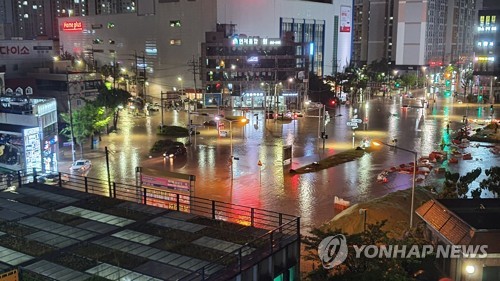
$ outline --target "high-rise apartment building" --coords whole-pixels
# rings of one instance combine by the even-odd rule
[[[136,0],[0,0],[0,39],[20,39],[29,40],[39,38],[54,39],[59,37],[59,30],[57,18],[65,17],[95,15],[133,13],[136,13]]]
[[[452,63],[462,63],[473,55],[473,42],[474,26],[478,8],[482,6],[482,1],[468,0],[420,0],[408,1],[386,0],[354,0],[354,10],[353,61],[360,65],[367,64],[384,59],[393,67],[397,65],[406,66],[440,65]]]

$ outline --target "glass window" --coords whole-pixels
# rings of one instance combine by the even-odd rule
[[[179,39],[170,39],[170,45],[181,45],[181,40]]]
[[[181,24],[180,20],[172,20],[174,21],[170,21],[170,27],[180,27],[181,25]]]

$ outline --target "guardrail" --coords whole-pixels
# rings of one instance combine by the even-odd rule
[[[155,194],[162,198],[171,198],[163,207],[182,212],[187,212],[214,220],[225,221],[267,230],[264,234],[249,242],[234,251],[223,256],[187,276],[179,276],[180,280],[203,280],[233,276],[251,267],[258,258],[266,257],[294,242],[300,242],[300,217],[271,211],[191,196],[188,203],[184,202],[181,194],[155,189]],[[55,181],[51,182],[51,185],[97,195],[110,197],[142,204],[148,204],[153,198],[149,196],[148,188],[121,183],[112,182],[108,185],[108,181],[89,177],[59,172]],[[41,175],[34,170],[32,174],[21,171],[17,171],[17,183],[19,188],[26,184],[39,182]]]

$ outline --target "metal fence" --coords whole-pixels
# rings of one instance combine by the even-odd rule
[[[219,274],[234,276],[250,267],[257,261],[295,242],[300,241],[300,217],[271,211],[202,198],[189,197],[188,208],[184,208],[186,204],[182,199],[182,195],[173,192],[155,189],[155,194],[161,198],[170,198],[164,207],[176,211],[187,212],[214,220],[230,222],[262,229],[267,231],[256,239],[225,255],[187,276],[179,276],[180,280],[205,280],[209,278],[213,280]],[[153,199],[159,198],[150,198],[151,190],[134,185],[112,182],[90,177],[59,172],[53,181],[48,184],[60,187],[97,195],[110,197],[142,204],[147,204]],[[20,189],[24,185],[41,181],[41,176],[34,170],[31,174],[24,171],[18,171],[15,182]],[[250,249],[258,249],[251,253]]]

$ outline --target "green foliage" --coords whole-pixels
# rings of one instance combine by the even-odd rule
[[[105,107],[115,110],[120,106],[124,106],[127,104],[128,100],[131,96],[130,92],[120,89],[113,89],[109,90],[105,87],[102,87],[99,91],[99,93],[94,102],[96,106]]]
[[[105,113],[104,108],[97,106],[90,102],[87,102],[84,106],[76,110],[72,110],[73,136],[78,144],[82,145],[85,139],[89,138],[91,136],[96,132],[98,132],[104,128],[110,119]],[[62,120],[68,124],[72,123],[71,122],[69,113],[61,113]],[[64,135],[69,137],[71,134],[71,126],[67,126],[60,132]]]
[[[410,258],[406,259],[390,258],[366,258],[362,253],[360,257],[356,257],[356,252],[353,246],[370,245],[406,245],[407,249],[411,245],[422,245],[424,240],[411,236],[400,239],[389,238],[387,231],[381,230],[386,221],[382,221],[374,224],[368,224],[365,232],[348,235],[344,233],[346,237],[348,249],[348,254],[347,258],[341,265],[329,270],[322,267],[321,265],[307,274],[306,280],[324,281],[339,280],[412,280],[411,274],[420,267],[423,260]],[[305,236],[303,240],[307,253],[304,259],[315,262],[319,262],[317,251],[318,246],[324,238],[341,233],[339,230],[323,230],[315,228],[311,232],[311,236]]]
[[[406,74],[401,75],[400,79],[405,86],[410,87],[416,85],[417,80],[417,76],[414,74],[408,73],[404,73]]]
[[[480,185],[481,189],[485,189],[489,191],[494,194],[495,197],[498,198],[500,193],[500,166],[496,166],[489,169],[485,170],[485,174],[489,177],[480,182]]]
[[[457,173],[453,174],[449,172],[445,172],[445,180],[442,191],[439,195],[440,198],[467,198],[467,193],[470,191],[472,198],[480,198],[482,191],[487,190],[493,194],[498,199],[500,192],[500,166],[496,166],[484,171],[487,177],[480,182],[480,187],[472,190],[470,190],[470,185],[480,176],[482,172],[481,168],[477,168],[463,176],[461,176]]]
[[[326,104],[327,101],[334,93],[335,88],[334,87],[335,78],[332,76],[327,76],[324,81],[323,78],[318,76],[313,73],[309,73],[309,96],[312,101],[318,101]]]

